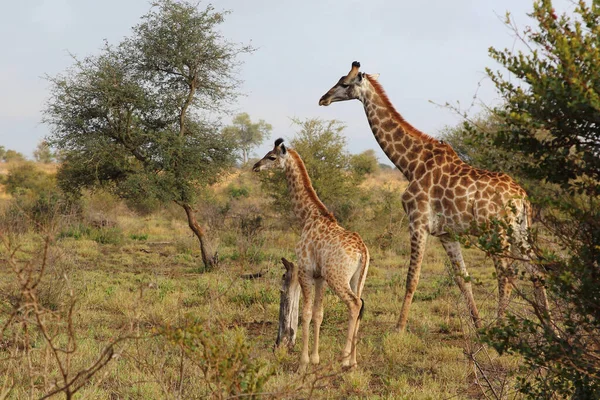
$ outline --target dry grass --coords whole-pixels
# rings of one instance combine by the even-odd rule
[[[280,280],[283,272],[280,257],[292,259],[297,232],[278,226],[275,216],[264,215],[263,228],[253,237],[240,238],[235,216],[225,220],[221,229],[213,229],[212,235],[217,238],[221,260],[219,270],[202,274],[199,250],[185,223],[184,216],[175,210],[164,210],[149,217],[140,217],[127,210],[119,201],[88,198],[86,213],[100,212],[114,220],[120,236],[112,242],[84,235],[58,235],[52,246],[52,265],[39,289],[46,307],[63,307],[70,287],[77,299],[73,321],[78,345],[72,361],[74,368],[83,368],[96,358],[101,349],[118,336],[139,336],[117,347],[117,356],[78,393],[79,398],[92,399],[123,398],[134,399],[219,397],[222,393],[215,389],[214,375],[206,374],[203,355],[197,349],[182,358],[183,345],[167,329],[178,327],[185,331],[197,325],[223,347],[221,357],[226,360],[241,352],[239,343],[247,346],[250,362],[263,373],[273,373],[262,389],[265,398],[373,398],[392,399],[495,398],[467,355],[478,348],[460,293],[450,277],[444,252],[437,240],[430,239],[424,261],[420,283],[411,312],[407,334],[398,334],[393,331],[403,295],[409,250],[406,222],[396,228],[391,248],[380,249],[377,242],[381,228],[364,222],[355,224],[371,249],[372,261],[364,292],[366,311],[361,327],[357,371],[341,372],[339,357],[347,321],[345,306],[327,290],[321,338],[321,365],[309,370],[306,376],[296,375],[299,353],[299,343],[292,354],[272,351],[277,331]],[[51,390],[58,373],[39,337],[30,348],[30,366],[23,361],[23,350],[16,341],[18,326],[3,334],[0,347],[0,399],[5,388],[10,399],[37,397]],[[475,281],[475,297],[484,319],[492,323],[496,304],[496,285],[491,261],[475,250],[466,250],[465,256],[469,270]],[[247,174],[234,174],[215,194],[216,202],[229,201],[231,209],[264,208],[265,201],[258,199],[256,184]],[[480,349],[476,356],[485,371],[504,391],[495,390],[505,398],[512,388],[510,377],[518,368],[518,359],[489,354],[485,357]],[[6,266],[7,252],[2,248],[0,255],[0,326],[4,325],[15,296],[15,280]],[[372,188],[384,185],[399,189],[403,184],[396,173],[372,177],[365,185]],[[40,235],[28,234],[18,239],[27,251],[16,254],[22,259],[33,258]],[[227,186],[232,183],[249,186],[251,196],[227,200]],[[251,280],[242,279],[242,274],[264,271],[262,278]]]

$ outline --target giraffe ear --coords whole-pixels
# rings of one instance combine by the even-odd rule
[[[282,142],[280,146],[281,152],[281,154],[285,155],[287,152],[287,150],[284,144]]]
[[[369,76],[371,79],[376,80],[379,78],[380,74],[378,73],[374,74],[369,74]]]

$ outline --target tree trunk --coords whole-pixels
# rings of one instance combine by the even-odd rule
[[[282,286],[280,296],[279,323],[278,333],[275,346],[276,349],[284,345],[289,350],[293,349],[295,342],[298,323],[299,304],[300,294],[300,286],[298,280],[298,273],[295,265],[284,258],[281,259],[286,271],[282,278]]]
[[[197,221],[195,216],[194,211],[189,204],[181,202],[183,203],[178,203],[185,210],[187,217],[189,226],[199,240],[201,251],[202,261],[207,272],[217,267],[218,261],[218,253],[216,252],[211,255],[212,252],[208,243],[204,230],[200,226]]]

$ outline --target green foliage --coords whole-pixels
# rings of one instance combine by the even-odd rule
[[[441,133],[441,139],[451,145],[462,160],[475,167],[491,171],[502,172],[519,176],[524,166],[534,162],[531,158],[520,152],[516,152],[509,148],[498,147],[495,143],[496,136],[503,127],[503,123],[499,116],[489,112],[453,127],[445,127]]]
[[[248,197],[249,196],[249,192],[248,188],[241,186],[241,187],[233,185],[229,185],[227,189],[230,198],[237,199],[244,197]]]
[[[593,195],[600,195],[600,140],[600,126],[597,122],[600,117],[600,52],[598,34],[600,13],[597,5],[589,6],[582,0],[575,9],[576,17],[557,16],[550,0],[534,1],[534,10],[530,16],[537,21],[538,29],[529,28],[525,30],[523,39],[532,49],[527,54],[505,50],[490,49],[491,56],[511,72],[511,79],[505,79],[501,73],[487,70],[506,103],[505,107],[495,111],[503,121],[503,128],[494,141],[504,147],[532,156],[538,162],[527,167],[526,172],[531,176],[559,184],[565,189],[584,191]]]
[[[539,310],[532,316],[511,316],[505,323],[487,331],[486,340],[500,352],[517,353],[525,358],[525,371],[520,383],[520,390],[532,398],[570,397],[575,398],[598,398],[600,391],[600,270],[598,262],[600,258],[600,114],[600,9],[596,3],[578,2],[573,16],[557,15],[550,0],[534,1],[534,10],[530,15],[538,26],[526,29],[520,37],[527,44],[528,52],[490,49],[491,56],[511,72],[510,80],[498,72],[488,72],[506,103],[494,110],[494,118],[499,124],[489,135],[490,142],[509,154],[521,153],[529,162],[514,165],[522,176],[543,183],[537,187],[532,200],[545,208],[539,217],[551,236],[544,241],[532,241],[532,249],[536,254],[538,267],[547,271],[545,282],[549,292],[556,302],[551,318]]]
[[[233,118],[232,125],[223,128],[223,135],[229,141],[234,143],[235,147],[242,150],[242,160],[245,165],[248,159],[248,154],[251,149],[261,144],[267,136],[268,137],[272,129],[272,126],[263,120],[259,120],[257,123],[253,123],[247,113],[240,113]]]
[[[145,241],[148,239],[149,235],[145,233],[139,234],[137,234],[133,233],[135,234],[130,234],[130,239],[140,241]]]
[[[201,368],[212,398],[222,399],[220,398],[242,397],[252,399],[259,398],[263,388],[274,373],[272,369],[266,367],[265,363],[251,358],[251,349],[242,330],[224,331],[220,329],[211,331],[199,323],[190,322],[180,327],[163,326],[157,332],[164,337],[173,345],[181,348],[187,357]]]
[[[42,163],[51,163],[55,158],[54,154],[53,154],[47,141],[43,140],[37,146],[33,153],[35,160]]]
[[[375,173],[379,168],[379,164],[374,150],[370,149],[358,154],[351,156],[349,161],[351,170],[357,175],[362,176],[369,174]]]
[[[73,238],[79,240],[90,235],[91,227],[88,226],[81,223],[77,223],[66,227],[59,233],[58,238]]]
[[[218,122],[211,119],[236,97],[239,83],[236,77],[239,54],[251,52],[252,48],[235,45],[223,38],[216,27],[224,21],[225,13],[216,12],[209,4],[203,11],[186,1],[158,0],[133,30],[133,34],[116,46],[106,44],[99,55],[79,60],[64,74],[48,78],[51,84],[51,95],[43,120],[51,126],[49,144],[61,152],[63,160],[58,176],[61,187],[68,192],[78,193],[85,188],[104,187],[124,199],[152,206],[157,203],[175,202],[185,210],[190,227],[199,240],[204,264],[208,268],[213,267],[216,257],[209,253],[206,236],[196,218],[193,205],[197,202],[203,187],[216,181],[222,171],[233,164],[235,147],[221,135]]]
[[[23,163],[15,164],[9,168],[5,185],[7,193],[15,195],[34,192],[37,193],[51,187],[55,186],[55,181],[54,176],[49,175],[42,171],[32,162],[25,162]]]
[[[240,48],[224,40],[215,29],[224,19],[224,14],[214,11],[210,6],[200,11],[188,3],[163,0],[158,2],[134,29],[133,35],[114,47],[107,44],[99,55],[80,60],[65,74],[48,78],[52,85],[50,102],[45,112],[45,120],[52,128],[51,145],[64,152],[64,163],[59,173],[59,180],[64,189],[76,191],[86,187],[105,186],[124,198],[155,199],[162,201],[194,202],[200,187],[214,181],[218,173],[233,162],[233,147],[219,136],[216,122],[211,122],[207,116],[235,97],[237,82],[234,77],[238,54],[252,50],[246,47]]]
[[[54,175],[47,174],[39,169],[31,162],[23,162],[14,165],[9,168],[5,183],[7,192],[13,196],[8,209],[2,218],[2,225],[9,226],[22,232],[32,228],[36,230],[46,230],[55,226],[59,221],[59,217],[72,211],[74,204],[67,196],[59,191],[56,182]],[[21,218],[21,222],[15,221]]]
[[[59,233],[58,238],[73,238],[77,240],[85,239],[92,240],[100,244],[121,245],[124,240],[124,235],[122,229],[115,227],[93,227],[80,223],[72,225],[65,228]],[[135,233],[130,236],[133,240],[147,240],[147,234],[136,235]]]
[[[350,169],[350,156],[346,149],[346,140],[342,133],[345,126],[337,120],[325,121],[318,119],[308,119],[304,120],[294,119],[294,124],[298,126],[299,130],[288,146],[296,150],[305,163],[307,171],[317,194],[321,200],[340,221],[347,220],[352,214],[360,196],[360,191],[356,186],[363,180],[365,176],[355,176]],[[276,208],[290,215],[292,210],[284,171],[278,170],[271,174],[262,174],[260,179],[266,192],[272,196]]]
[[[2,155],[2,160],[6,162],[18,162],[25,161],[25,156],[21,153],[11,149],[5,150],[4,151],[4,146],[1,153]]]

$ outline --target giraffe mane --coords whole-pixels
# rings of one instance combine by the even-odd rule
[[[304,163],[299,154],[294,150],[288,148],[288,152],[295,162],[299,170],[302,181],[310,200],[317,206],[322,215],[326,217],[333,222],[337,222],[334,216],[327,208],[322,202],[317,195],[312,185],[311,180],[309,176]]]
[[[391,112],[392,116],[407,132],[413,136],[417,137],[427,142],[434,143],[438,143],[438,140],[428,135],[414,127],[404,119],[401,115],[395,108],[391,102],[385,91],[379,82],[368,74],[364,74],[377,93],[383,102],[385,107]]]

